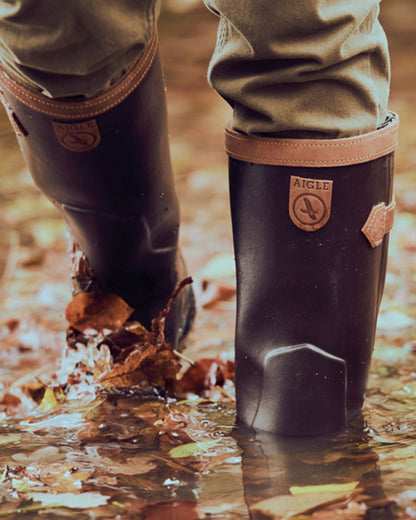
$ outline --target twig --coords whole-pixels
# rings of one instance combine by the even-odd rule
[[[235,402],[236,399],[230,394],[222,387],[218,385],[216,385],[215,388],[219,390],[225,397],[229,399],[233,402]]]
[[[191,359],[185,355],[174,349],[173,351],[176,356],[180,359],[186,362],[190,365],[192,366],[196,366],[196,362]]]

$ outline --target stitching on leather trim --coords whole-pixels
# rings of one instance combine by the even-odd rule
[[[79,102],[73,102],[47,101],[40,95],[33,94],[22,87],[18,85],[3,72],[1,73],[2,77],[2,82],[7,86],[10,93],[25,105],[39,112],[55,117],[60,117],[68,119],[93,117],[117,105],[131,93],[146,75],[153,62],[153,59],[156,53],[158,40],[156,31],[149,45],[145,52],[139,60],[133,67],[131,74],[125,76],[120,80],[120,84],[112,89],[106,94]],[[75,109],[76,113],[71,115],[67,111]],[[64,109],[64,113],[59,113],[60,109]],[[60,108],[59,103],[66,104]],[[121,98],[116,97],[121,93]],[[82,111],[83,108],[89,112]]]
[[[376,152],[372,154],[365,155],[353,157],[348,157],[348,159],[328,160],[317,160],[289,159],[284,159],[278,158],[279,164],[314,164],[318,165],[329,164],[339,164],[337,163],[349,164],[350,162],[359,161],[366,159],[376,158],[389,152],[394,151],[397,145],[393,144],[385,148],[380,149]],[[232,151],[226,147],[226,152],[233,157],[237,159],[248,160],[250,163],[250,159],[261,160],[265,161],[270,160],[277,160],[268,156],[263,156],[247,155],[236,153]]]
[[[371,240],[374,245],[373,247],[376,247],[382,243],[385,234],[386,208],[385,203],[380,203],[374,208],[375,210],[371,219],[368,226],[367,233]],[[379,219],[380,210],[382,213],[383,223],[382,228],[383,232],[382,236],[377,239],[377,237],[372,231],[372,227],[375,221]]]
[[[387,206],[383,201],[379,203],[372,208],[366,222],[361,230],[369,242],[372,248],[378,247],[383,242],[385,235],[389,233],[392,230],[394,222],[394,215],[396,204],[394,196],[392,200]]]
[[[353,138],[353,141],[348,141],[335,143],[328,139],[328,143],[322,144],[306,143],[292,142],[294,143],[284,142],[277,142],[273,140],[261,139],[257,139],[249,137],[241,136],[235,134],[226,129],[226,134],[232,139],[244,142],[264,144],[275,146],[297,147],[314,148],[332,148],[352,146],[359,144],[364,144],[380,138],[382,136],[376,132],[372,135],[362,138]],[[388,136],[396,131],[396,124],[389,129],[386,129],[382,134],[383,137]]]
[[[152,50],[154,50],[157,38],[153,38],[147,52],[142,57],[140,61],[140,65],[136,63],[136,66],[139,65],[137,69],[133,71],[131,75],[125,79],[124,85],[121,84],[111,92],[100,97],[96,100],[86,100],[84,103],[91,107],[101,104],[107,99],[111,99],[117,94],[124,89],[126,84],[133,83],[137,76],[140,76],[142,71],[143,67],[147,65],[145,73],[151,65],[147,63],[147,59],[152,55]],[[53,108],[57,108],[56,103],[48,101],[29,92],[24,89],[24,94],[17,98],[24,103],[24,97],[40,102],[40,104]],[[21,94],[21,90],[16,86],[12,80],[5,76],[5,83],[11,86],[10,90],[12,94]],[[77,102],[73,102],[73,106],[79,106]],[[36,109],[37,105],[30,107]]]

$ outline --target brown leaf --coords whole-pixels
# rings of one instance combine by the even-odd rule
[[[113,474],[132,475],[144,475],[155,469],[158,466],[150,459],[140,454],[128,458],[122,461],[119,457],[115,460],[105,457],[101,457],[100,462],[106,465],[108,472]]]
[[[112,294],[95,292],[79,293],[68,307],[66,316],[70,324],[67,335],[68,346],[77,351],[84,346],[86,353],[99,350],[104,346],[109,349],[114,364],[110,370],[107,365],[103,367],[94,366],[94,375],[98,383],[107,390],[125,391],[135,387],[148,392],[152,387],[173,396],[178,395],[178,375],[180,364],[172,348],[165,340],[164,332],[166,319],[176,297],[185,286],[192,282],[192,278],[185,278],[176,288],[166,306],[152,322],[151,332],[138,322],[126,322],[133,310],[122,299]],[[99,331],[107,329],[112,332],[105,335],[95,336],[87,333],[89,328]]]
[[[76,295],[66,308],[65,316],[70,325],[75,329],[79,331],[84,332],[90,329],[100,332],[104,330],[114,331],[118,329],[125,323],[132,313],[134,309],[127,304],[122,298],[112,293],[91,291],[89,292],[82,292]]]
[[[104,388],[128,389],[134,386],[144,388],[149,387],[157,387],[165,391],[170,395],[176,395],[178,388],[178,384],[177,375],[180,369],[180,365],[176,358],[174,353],[169,344],[159,345],[148,343],[138,344],[135,348],[122,363],[117,363],[112,370],[104,374],[99,380]]]
[[[201,396],[204,392],[208,391],[217,386],[222,387],[226,382],[230,380],[234,382],[235,373],[234,366],[234,362],[229,360],[223,360],[219,357],[215,358],[202,358],[196,361],[194,365],[188,368],[181,379],[182,389],[183,393],[194,393]]]
[[[283,495],[264,500],[256,504],[251,509],[251,511],[260,513],[268,518],[285,520],[291,518],[319,507],[324,507],[331,504],[343,501],[346,497],[346,492],[339,492],[313,493],[307,493],[295,496],[293,495]]]
[[[150,505],[145,508],[145,516],[146,520],[165,520],[169,518],[174,518],[190,520],[196,520],[200,518],[196,508],[197,504],[193,502],[187,502],[184,501],[180,502],[167,502]]]
[[[185,444],[194,441],[187,431],[188,423],[192,421],[191,417],[182,413],[176,412],[172,412],[165,416],[159,430],[159,439],[161,450],[168,451],[172,448],[181,444]]]
[[[33,381],[30,381],[22,386],[22,390],[32,399],[37,403],[40,404],[41,401],[43,397],[45,390],[45,385],[41,382],[37,380]]]
[[[4,405],[8,407],[13,407],[17,406],[21,404],[21,400],[19,397],[9,393],[7,393],[0,399],[0,404]]]
[[[46,489],[55,493],[75,492],[81,489],[83,483],[87,481],[92,476],[92,472],[81,472],[72,464],[68,462],[50,463],[38,462],[30,459],[30,464],[9,469],[13,474],[21,480],[27,480],[38,485],[32,486],[33,490],[38,490],[42,491]]]

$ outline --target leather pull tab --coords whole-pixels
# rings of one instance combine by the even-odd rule
[[[387,206],[382,202],[374,206],[373,207],[361,231],[366,237],[373,248],[381,245],[385,235],[390,232],[393,226],[395,209],[396,205],[394,198],[391,203]]]

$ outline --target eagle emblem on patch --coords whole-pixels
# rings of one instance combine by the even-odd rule
[[[67,149],[74,152],[85,152],[93,149],[97,147],[101,140],[101,136],[95,119],[91,119],[91,120],[79,122],[71,123],[52,121],[55,133],[60,144]]]
[[[315,231],[322,228],[328,221],[330,217],[331,211],[333,181],[329,180],[313,179],[294,176],[290,176],[290,182],[289,205],[289,214],[292,221],[297,227],[305,231]]]

